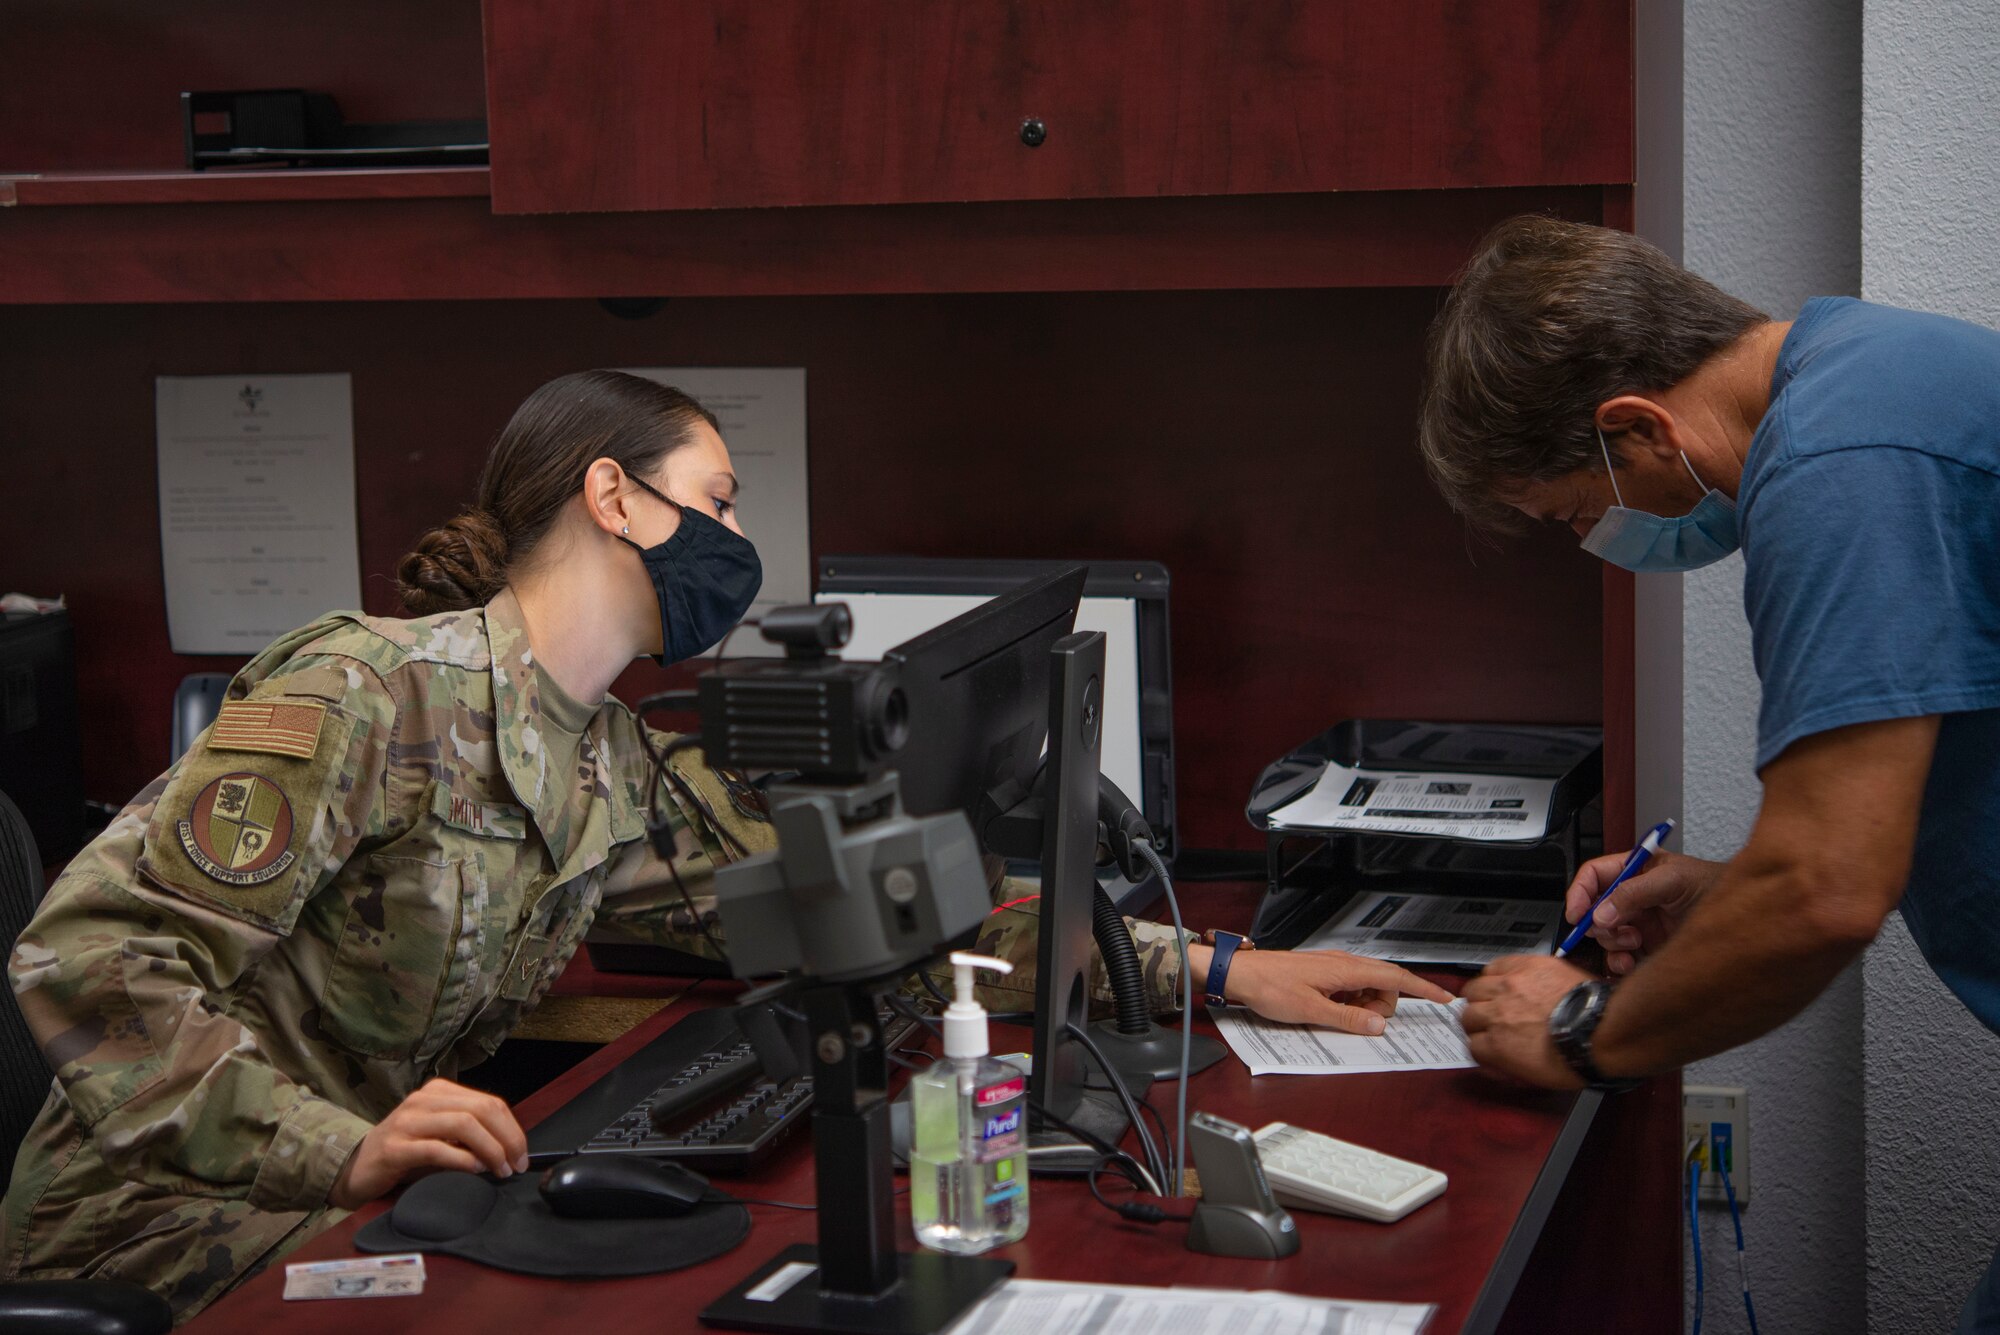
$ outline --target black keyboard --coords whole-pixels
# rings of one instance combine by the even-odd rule
[[[733,1007],[716,1007],[688,1014],[527,1134],[532,1163],[545,1164],[573,1154],[616,1153],[671,1159],[704,1172],[743,1172],[769,1156],[804,1119],[814,1093],[810,1074],[776,1082],[765,1076],[752,1044],[737,1026]],[[919,1027],[916,1021],[884,1005],[881,1011],[885,1041],[894,1050]]]

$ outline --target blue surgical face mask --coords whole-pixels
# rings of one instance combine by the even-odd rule
[[[1601,429],[1598,436],[1619,505],[1609,509],[1582,540],[1582,549],[1622,568],[1639,573],[1672,573],[1699,569],[1721,560],[1740,547],[1736,503],[1724,494],[1705,485],[1682,452],[1682,460],[1696,484],[1706,492],[1689,514],[1677,517],[1664,517],[1625,507]]]
[[[663,651],[658,660],[662,666],[692,658],[715,645],[747,614],[761,587],[761,562],[753,543],[723,524],[695,510],[680,505],[635,476],[635,484],[677,510],[682,518],[677,530],[664,542],[644,549],[623,535],[619,538],[638,552],[656,592],[661,620]]]

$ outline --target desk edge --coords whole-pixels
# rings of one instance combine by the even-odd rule
[[[1460,1335],[1488,1335],[1497,1328],[1597,1113],[1604,1098],[1602,1091],[1586,1090],[1579,1094],[1470,1310],[1460,1328]]]

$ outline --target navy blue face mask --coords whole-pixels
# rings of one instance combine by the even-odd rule
[[[663,651],[657,659],[664,666],[695,657],[718,643],[748,613],[762,585],[762,565],[753,543],[714,519],[681,505],[635,476],[631,478],[640,488],[678,510],[681,522],[672,537],[648,549],[619,534],[621,540],[638,552],[655,589],[661,619]]]

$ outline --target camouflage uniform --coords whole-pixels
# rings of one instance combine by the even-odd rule
[[[429,1077],[456,1075],[492,1054],[563,969],[591,924],[702,954],[714,951],[645,833],[649,763],[636,718],[615,700],[592,709],[565,698],[533,663],[518,603],[508,591],[484,609],[401,622],[338,613],[275,642],[237,674],[217,723],[67,868],[16,945],[9,968],[17,1000],[57,1075],[48,1100],[20,1150],[0,1215],[0,1277],[123,1277],[162,1292],[184,1320],[240,1279],[342,1217],[326,1197],[363,1134]],[[686,790],[661,786],[660,807],[679,838],[673,866],[712,932],[712,870],[733,848],[768,849],[772,833],[691,750],[671,760]],[[1015,932],[1011,953],[1032,960],[1033,936]]]

